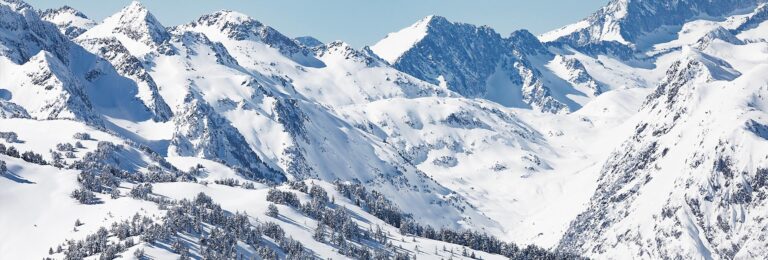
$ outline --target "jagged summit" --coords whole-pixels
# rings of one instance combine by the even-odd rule
[[[267,30],[267,27],[262,23],[242,13],[229,10],[222,10],[209,14],[203,15],[190,24],[179,26],[180,29],[191,29],[196,28],[217,30],[233,39],[240,40],[244,40],[253,37],[259,37],[260,33]]]
[[[170,39],[170,34],[166,29],[155,17],[149,10],[138,1],[134,1],[115,14],[107,18],[100,24],[83,34],[81,37],[88,38],[99,38],[113,33],[118,34],[151,47],[157,47]]]
[[[741,73],[733,68],[727,61],[718,58],[691,47],[685,46],[682,51],[682,57],[681,62],[698,62],[702,64],[702,69],[706,69],[711,80],[724,80],[729,81],[733,80],[741,75]]]
[[[386,65],[386,62],[371,52],[369,48],[365,48],[362,50],[357,50],[347,43],[342,41],[334,41],[327,44],[323,44],[315,47],[314,49],[318,57],[321,58],[328,56],[338,56],[347,60],[351,60],[363,63],[369,66],[379,66]]]
[[[692,98],[690,93],[697,91],[696,86],[720,80],[729,81],[738,77],[742,74],[735,70],[730,64],[725,61],[702,52],[694,48],[687,46],[683,48],[678,60],[674,62],[653,93],[647,97],[644,106],[647,108],[655,108],[659,106],[665,107],[668,109],[665,113],[681,113],[679,109],[674,109],[675,106],[690,105],[682,101]]]
[[[440,73],[449,81],[448,85],[458,92],[474,97],[482,92],[473,90],[486,78],[478,78],[474,75],[460,76],[447,75],[434,65],[429,68],[416,68],[417,64],[413,64],[415,59],[422,60],[431,55],[433,62],[456,62],[473,65],[466,67],[455,64],[440,64],[449,68],[460,70],[470,69],[495,70],[495,64],[504,53],[505,45],[501,36],[490,28],[450,22],[446,18],[438,16],[429,16],[397,32],[392,33],[371,47],[376,54],[394,66],[421,79],[437,84]],[[469,52],[477,52],[470,56]],[[451,57],[457,55],[462,57]]]
[[[35,9],[21,1],[10,0],[6,1],[0,1],[0,56],[19,64],[23,63],[31,57],[35,55],[42,50],[46,50],[54,54],[65,63],[69,61],[66,53],[70,47],[65,37],[61,35],[56,27],[49,23],[42,20]]]
[[[655,92],[648,96],[646,102],[648,104],[664,101],[671,104],[673,99],[681,99],[685,97],[679,93],[694,91],[690,89],[680,89],[692,87],[689,84],[697,83],[702,84],[714,81],[730,81],[739,77],[741,73],[734,69],[729,63],[725,61],[702,52],[692,47],[684,46],[678,60],[670,67],[665,77],[660,83]],[[661,99],[662,96],[666,96],[666,99]]]
[[[47,14],[56,15],[54,14],[68,13],[81,18],[85,18],[88,19],[88,18],[85,14],[78,10],[68,5],[64,5],[64,6],[57,8],[48,9],[42,12],[44,14],[41,16],[45,17]]]
[[[371,47],[372,50],[380,56],[380,57],[393,64],[407,51],[426,36],[430,27],[439,24],[451,23],[445,18],[440,16],[430,15],[418,21],[412,25],[401,30],[400,31],[388,34],[386,37]]]
[[[118,23],[121,27],[115,28],[135,40],[147,40],[147,35],[153,43],[160,43],[169,39],[169,35],[164,26],[151,14],[147,8],[142,5],[139,1],[133,1],[132,3],[123,9],[114,16],[112,17],[118,17]]]
[[[577,47],[604,42],[615,42],[640,48],[648,46],[657,40],[658,36],[651,36],[661,27],[679,27],[690,20],[701,17],[720,18],[741,10],[755,9],[760,3],[765,3],[765,0],[722,0],[718,1],[704,0],[657,1],[649,0],[613,0],[600,10],[578,23],[564,27],[542,35],[541,39],[547,42],[554,41],[566,43]]]
[[[294,60],[298,63],[309,67],[318,66],[322,66],[317,60],[312,57],[309,49],[304,47],[292,39],[284,35],[275,29],[260,22],[245,14],[233,11],[223,10],[204,15],[190,23],[174,27],[173,30],[177,32],[190,31],[202,33],[214,41],[218,41],[257,42],[278,50],[283,55]]]
[[[512,48],[520,51],[527,54],[544,54],[548,53],[547,48],[543,43],[539,41],[537,37],[529,31],[524,29],[523,29],[512,32],[507,39],[508,43]]]
[[[311,48],[318,47],[323,45],[325,44],[321,41],[311,36],[302,36],[294,38],[294,41],[306,47]]]
[[[531,33],[525,30],[515,31],[507,39],[488,26],[477,26],[463,23],[451,22],[441,16],[428,16],[409,27],[389,35],[371,48],[376,54],[389,62],[397,69],[436,85],[442,85],[453,91],[470,98],[483,97],[510,107],[532,108],[542,111],[557,113],[577,110],[580,106],[568,97],[568,93],[580,93],[584,96],[592,95],[581,91],[597,93],[593,90],[573,90],[575,82],[569,82],[574,76],[561,79],[545,64],[551,62],[555,55]],[[572,71],[577,69],[584,71],[578,66],[571,66],[565,69],[571,71],[559,73],[574,75],[587,73]]]
[[[13,9],[15,11],[21,11],[26,9],[31,10],[35,10],[32,6],[21,0],[0,0],[0,5],[4,5],[9,7]]]
[[[449,21],[446,17],[437,15],[430,15],[423,18],[413,25],[411,26],[416,27],[426,27],[427,29],[436,28],[440,26],[446,26],[451,24],[454,22]]]
[[[45,16],[47,14],[48,14],[69,13],[81,18],[89,18],[86,15],[74,8],[68,5],[64,5],[64,6],[58,8],[54,8],[48,9],[42,12],[44,14],[41,16]]]
[[[741,32],[756,28],[763,22],[765,22],[768,18],[768,3],[764,3],[759,6],[754,12],[746,17],[744,17],[742,22],[738,25],[739,26],[732,31],[736,32]]]
[[[710,45],[716,40],[720,40],[731,44],[740,45],[745,44],[745,42],[734,35],[732,31],[726,29],[721,26],[719,26],[714,29],[708,32],[695,43],[692,47],[702,50],[706,49]]]
[[[260,27],[265,25],[245,14],[238,12],[230,10],[222,10],[209,14],[203,15],[196,20],[196,23],[207,26],[214,26],[221,29],[231,29],[237,27],[250,27],[255,28]]]
[[[80,35],[89,29],[93,28],[96,24],[96,22],[92,20],[80,11],[66,5],[60,8],[44,10],[41,14],[41,18],[56,25],[63,34],[70,38],[74,38]]]

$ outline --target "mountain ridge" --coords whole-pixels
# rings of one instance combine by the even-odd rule
[[[9,223],[7,232],[0,232],[0,257],[103,258],[257,258],[454,259],[709,258],[716,259],[761,258],[767,255],[764,223],[768,183],[768,105],[765,84],[768,32],[764,3],[756,0],[683,0],[665,4],[640,0],[617,0],[569,29],[538,37],[523,29],[504,36],[487,27],[455,22],[431,15],[371,46],[357,49],[341,41],[323,43],[308,36],[292,38],[245,14],[226,10],[200,16],[189,23],[166,28],[147,8],[135,1],[98,24],[71,7],[41,11],[19,0],[0,0],[0,157],[0,197],[9,199],[0,208],[0,222]],[[664,24],[666,31],[650,30]]]

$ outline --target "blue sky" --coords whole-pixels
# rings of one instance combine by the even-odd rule
[[[575,22],[587,16],[607,3],[609,0],[269,0],[145,0],[141,2],[166,26],[176,25],[188,22],[203,14],[224,9],[235,10],[249,15],[291,37],[307,35],[314,36],[323,41],[343,40],[357,47],[373,44],[390,32],[399,30],[428,15],[434,14],[444,16],[450,20],[481,25],[489,25],[504,35],[518,29],[527,29],[537,34]],[[116,12],[131,1],[129,0],[26,0],[34,6],[43,9],[56,7],[66,4],[80,10],[93,19],[100,20]]]

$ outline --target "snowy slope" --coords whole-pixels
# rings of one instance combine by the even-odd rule
[[[0,216],[0,226],[4,227],[0,239],[4,242],[0,246],[0,254],[5,258],[19,259],[24,258],[39,258],[48,257],[48,249],[57,245],[67,239],[80,239],[102,227],[122,219],[126,219],[138,212],[151,213],[157,212],[157,206],[150,202],[133,200],[129,198],[113,200],[105,199],[105,203],[94,205],[83,205],[69,197],[70,193],[78,187],[76,170],[60,170],[50,166],[42,166],[26,163],[18,159],[0,155],[0,160],[6,161],[9,172],[0,175],[0,209],[5,213]],[[81,221],[84,225],[74,226],[77,220]]]
[[[228,10],[204,16],[192,23],[168,30],[169,38],[155,46],[130,39],[124,34],[116,17],[129,17],[135,14],[153,17],[135,2],[103,23],[77,38],[78,42],[120,67],[95,39],[117,38],[129,53],[135,53],[129,46],[142,44],[139,69],[145,70],[158,87],[159,97],[167,103],[175,116],[171,121],[174,126],[172,132],[163,127],[142,135],[142,122],[129,123],[115,122],[129,138],[171,156],[197,157],[221,162],[236,169],[246,177],[282,182],[286,179],[320,178],[329,181],[338,179],[359,181],[393,195],[393,200],[401,204],[410,200],[415,216],[448,226],[468,227],[477,222],[483,227],[496,228],[496,224],[473,209],[460,197],[430,179],[400,156],[399,152],[377,138],[358,129],[337,116],[328,106],[351,104],[400,96],[447,96],[450,92],[428,84],[388,67],[373,55],[352,49],[345,44],[333,43],[315,50],[306,49],[278,32],[244,15]],[[443,200],[436,211],[415,211],[419,206],[432,204]],[[120,47],[114,53],[126,56]],[[149,17],[139,21],[152,21]],[[349,93],[346,97],[336,93]]]
[[[372,50],[385,60],[392,64],[396,63],[404,54],[412,48],[425,37],[427,36],[430,24],[433,19],[441,19],[434,16],[428,16],[410,26],[399,31],[388,34],[386,37],[371,47]]]
[[[120,41],[136,56],[143,56],[152,49],[164,47],[163,43],[169,39],[170,35],[163,25],[138,1],[133,1],[127,6],[115,14],[107,18],[96,26],[83,33],[79,38],[84,39],[97,38],[112,35]]]
[[[759,0],[673,1],[615,0],[585,20],[537,38],[524,29],[503,37],[488,27],[453,22],[432,15],[368,48],[356,49],[341,41],[322,43],[308,36],[291,38],[249,16],[233,11],[215,12],[175,27],[166,27],[145,7],[135,1],[98,24],[68,6],[41,12],[18,0],[0,0],[0,213],[0,258],[138,258],[142,255],[156,259],[194,258],[411,259],[572,259],[579,255],[593,258],[765,259],[765,202],[768,147],[765,93],[768,28],[768,7]]]
[[[360,130],[325,108],[402,96],[448,95],[445,90],[438,89],[381,64],[377,59],[341,43],[332,43],[318,49],[318,56],[309,58],[300,55],[314,55],[308,50],[294,50],[284,57],[286,51],[298,48],[291,42],[277,41],[273,39],[286,39],[257,21],[234,12],[220,12],[202,17],[193,23],[175,28],[175,33],[198,32],[210,39],[220,41],[237,64],[229,64],[245,74],[244,82],[233,82],[231,92],[224,92],[220,82],[215,89],[201,91],[209,103],[216,102],[223,113],[246,138],[250,145],[293,178],[317,177],[326,180],[358,180],[393,194],[401,192],[392,199],[399,202],[420,201],[412,206],[431,202],[441,196],[450,196],[450,191],[432,181],[400,157],[399,153],[377,138]],[[471,211],[459,213],[455,207],[464,203],[459,199],[458,205],[445,205],[445,211],[417,212],[446,225],[465,225],[463,221],[456,222],[456,216],[466,214],[479,223],[490,221]],[[196,78],[195,85],[203,87],[212,86],[207,79]],[[251,28],[226,26],[236,21]],[[227,99],[243,105],[229,106]]]
[[[675,61],[638,114],[633,117],[635,131],[609,158],[601,171],[597,191],[591,200],[590,207],[574,220],[560,243],[559,248],[594,256],[619,257],[630,254],[645,258],[673,257],[726,259],[759,257],[764,255],[764,239],[752,235],[765,231],[760,215],[764,212],[763,180],[765,173],[765,139],[762,125],[765,117],[763,94],[764,62],[757,58],[765,56],[763,42],[744,43],[739,27],[750,20],[741,17],[755,17],[755,13],[726,18],[721,22],[693,21],[683,25],[684,29],[675,40],[656,45],[656,49],[669,48],[682,50],[672,52]],[[722,28],[736,28],[728,31]]]
[[[110,62],[121,76],[129,78],[136,83],[137,92],[135,96],[143,102],[150,110],[155,121],[166,121],[173,115],[169,107],[159,94],[158,86],[147,72],[142,63],[150,61],[151,57],[145,56],[152,51],[163,54],[172,54],[172,49],[167,45],[170,35],[151,13],[138,2],[133,2],[113,16],[107,18],[101,23],[88,30],[76,38],[79,44],[91,52]]]

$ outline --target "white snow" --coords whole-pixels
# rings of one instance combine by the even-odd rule
[[[370,48],[379,56],[389,62],[393,63],[420,41],[427,35],[429,24],[434,17],[435,16],[428,16],[419,21],[414,24],[399,31],[389,34],[383,39]]]
[[[579,30],[587,28],[590,24],[588,20],[584,20],[547,32],[542,34],[538,36],[539,40],[543,42],[551,42],[556,40],[562,37],[573,33]]]
[[[38,166],[26,163],[0,154],[0,159],[7,162],[10,173],[0,175],[0,213],[0,224],[3,230],[0,234],[0,257],[11,259],[48,258],[48,249],[62,243],[67,239],[83,239],[87,235],[94,233],[98,228],[129,218],[138,212],[149,215],[156,214],[158,206],[153,203],[125,198],[113,200],[104,195],[99,196],[105,203],[94,205],[81,205],[68,195],[79,186],[76,180],[78,172],[70,170],[61,170],[48,166]],[[75,223],[79,219],[84,225],[75,228]]]
[[[275,43],[256,37],[236,40],[215,25],[182,25],[167,32],[139,3],[135,3],[81,35],[77,40],[115,38],[137,57],[159,88],[158,94],[175,114],[183,113],[188,97],[209,105],[269,167],[289,173],[288,178],[324,187],[337,202],[351,211],[362,228],[380,224],[391,236],[392,243],[423,259],[461,258],[461,246],[404,235],[336,193],[331,182],[335,180],[358,180],[381,192],[424,225],[483,231],[519,244],[555,248],[579,214],[592,209],[598,186],[605,183],[606,163],[648,141],[671,150],[637,173],[654,177],[636,188],[629,182],[619,192],[638,192],[606,217],[619,220],[606,226],[585,250],[600,247],[606,250],[585,251],[586,256],[596,258],[662,258],[664,253],[644,243],[660,237],[669,250],[691,258],[718,258],[717,250],[742,240],[735,258],[760,258],[761,241],[750,233],[764,226],[765,204],[729,203],[717,189],[749,184],[722,184],[755,178],[744,174],[734,181],[712,172],[717,158],[731,158],[737,174],[767,167],[768,147],[759,129],[750,129],[749,122],[767,124],[768,38],[768,22],[735,35],[745,43],[735,44],[716,39],[701,49],[692,48],[702,37],[719,28],[734,29],[744,16],[690,21],[680,27],[661,28],[638,43],[653,59],[625,61],[605,55],[588,56],[568,46],[549,48],[555,55],[531,57],[530,62],[540,69],[542,82],[558,100],[565,100],[572,114],[537,113],[525,105],[521,91],[501,68],[489,77],[484,98],[465,98],[449,90],[444,75],[434,85],[421,81],[339,41],[316,49],[287,54]],[[190,198],[203,191],[230,212],[246,212],[252,222],[274,221],[321,258],[345,259],[336,249],[311,238],[317,222],[286,206],[279,205],[280,217],[265,216],[267,185],[257,184],[251,189],[213,184],[222,178],[251,182],[218,159],[178,155],[170,141],[180,132],[174,120],[154,121],[139,100],[151,98],[145,87],[119,75],[113,68],[85,52],[92,49],[73,48],[68,63],[43,50],[22,65],[0,56],[0,92],[2,99],[25,107],[34,119],[0,119],[0,132],[17,132],[21,143],[0,142],[24,152],[33,151],[50,160],[57,144],[82,142],[69,163],[95,150],[101,140],[125,146],[117,156],[125,169],[145,172],[153,157],[130,143],[149,146],[181,171],[202,165],[199,182],[155,184],[153,193],[173,199]],[[163,213],[156,204],[124,196],[115,200],[100,194],[101,204],[82,206],[68,195],[78,186],[78,170],[35,165],[0,154],[11,170],[0,178],[0,259],[46,258],[48,249],[70,239],[81,239],[98,228],[140,213],[156,217]],[[371,50],[391,64],[425,37],[432,15],[378,42]],[[695,75],[671,99],[646,100],[676,61],[700,63]],[[566,59],[578,60],[593,79],[603,84],[605,93],[595,95],[589,85],[569,82],[576,72],[567,67]],[[625,42],[614,22],[627,14],[626,3],[621,1],[599,33],[601,39]],[[548,42],[590,26],[585,20],[539,37]],[[159,260],[178,256],[161,247],[141,243],[123,256],[140,248]],[[720,201],[702,203],[700,220],[688,205],[690,198],[703,198],[703,193],[719,195]],[[76,121],[76,113],[92,112],[105,121],[105,128]],[[635,139],[642,124],[669,130],[640,141]],[[232,23],[256,22],[251,18],[236,12],[225,12],[221,22]],[[84,92],[83,112],[68,102],[80,89]],[[670,205],[682,208],[667,220],[658,218],[663,208]],[[141,37],[133,38],[115,29],[136,25]],[[89,81],[84,75],[96,67],[105,75]],[[168,33],[167,42],[153,43],[151,35]],[[158,54],[158,44],[174,49],[176,53]],[[93,140],[75,140],[74,134],[89,133]],[[667,232],[682,231],[680,239],[668,239]],[[496,255],[476,252],[483,259],[502,259]],[[218,130],[204,129],[203,142]],[[289,132],[290,123],[298,123],[299,133]],[[705,162],[700,168],[690,167],[697,158]],[[294,169],[297,164],[311,169],[304,173]],[[719,230],[720,222],[729,224],[730,231]],[[289,105],[290,116],[276,108]],[[119,188],[124,192],[134,184],[125,183]],[[74,228],[76,218],[86,224]],[[675,104],[652,106],[666,100]],[[297,148],[302,156],[291,155]]]

